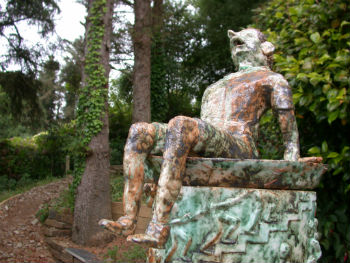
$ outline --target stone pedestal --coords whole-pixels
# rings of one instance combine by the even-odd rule
[[[297,263],[316,262],[321,255],[320,245],[317,240],[317,221],[315,217],[316,205],[316,192],[277,190],[269,190],[210,187],[183,187],[180,195],[171,212],[171,233],[164,249],[149,249],[149,262],[232,262],[251,263],[292,262]]]
[[[248,263],[269,263],[278,262],[309,263],[316,262],[321,256],[321,249],[318,241],[316,211],[316,192],[303,190],[315,188],[326,168],[323,164],[264,160],[237,160],[221,159],[189,158],[187,165],[184,183],[191,186],[183,186],[180,194],[172,209],[169,223],[171,228],[169,237],[164,248],[150,248],[148,254],[148,262],[153,263],[173,262],[194,263],[207,262]],[[161,163],[161,159],[153,158],[150,166],[154,172],[148,178],[156,178],[157,170]]]

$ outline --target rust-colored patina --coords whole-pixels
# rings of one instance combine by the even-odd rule
[[[239,71],[226,76],[206,89],[203,98],[200,119],[181,116],[173,118],[168,124],[154,123],[138,123],[131,126],[124,154],[124,170],[125,178],[124,203],[124,216],[117,221],[101,220],[99,224],[115,232],[121,232],[127,235],[131,234],[135,228],[135,224],[145,178],[145,162],[148,154],[162,154],[164,159],[162,163],[155,202],[153,219],[145,234],[128,236],[128,240],[145,243],[155,246],[161,246],[166,242],[169,231],[169,214],[175,201],[179,194],[184,178],[187,157],[193,154],[204,157],[221,158],[258,159],[256,144],[260,118],[267,110],[272,108],[278,118],[284,141],[285,148],[284,159],[294,161],[299,160],[299,142],[291,91],[287,82],[282,75],[273,72],[269,67],[274,48],[272,44],[266,41],[264,35],[256,29],[246,29],[239,32],[228,31],[233,61]]]

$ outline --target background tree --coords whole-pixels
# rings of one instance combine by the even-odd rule
[[[164,7],[163,0],[154,0],[153,4],[152,13],[152,35],[151,58],[151,111],[152,121],[165,122],[166,120],[168,109],[168,93],[165,87],[166,77],[166,68],[165,62],[167,58],[166,57],[164,45]]]
[[[265,30],[270,39],[276,46],[277,50],[275,54],[276,70],[282,73],[288,80],[293,90],[293,96],[299,129],[301,150],[302,155],[322,156],[329,168],[322,181],[318,191],[318,210],[319,228],[323,255],[320,262],[349,262],[350,246],[350,221],[349,217],[350,183],[350,172],[349,161],[350,157],[349,122],[349,106],[350,98],[349,94],[350,60],[349,42],[350,16],[349,3],[344,0],[326,1],[272,0],[263,8],[258,10],[256,25]]]
[[[55,0],[39,1],[37,0],[21,1],[10,0],[0,4],[0,39],[6,44],[7,51],[3,50],[0,59],[0,67],[2,71],[0,74],[0,80],[1,90],[6,98],[10,111],[6,115],[9,121],[9,124],[13,123],[13,126],[6,125],[7,131],[3,133],[11,136],[23,134],[32,134],[39,131],[42,127],[41,119],[42,109],[38,96],[43,86],[41,82],[37,80],[39,69],[41,68],[43,55],[47,53],[44,47],[39,44],[32,46],[23,38],[18,24],[25,22],[29,25],[33,25],[37,26],[40,36],[45,37],[50,33],[54,31],[54,16],[60,12],[59,8]],[[20,65],[21,69],[17,71],[6,71],[10,64]],[[17,124],[22,128],[16,129]],[[4,110],[0,114],[6,114]]]
[[[83,87],[80,93],[79,98],[77,116],[77,125],[78,143],[81,154],[76,154],[75,159],[74,179],[72,191],[79,185],[77,190],[74,213],[74,219],[72,240],[80,244],[96,244],[102,241],[108,236],[107,232],[98,226],[98,221],[102,218],[111,218],[111,214],[109,172],[109,148],[108,135],[109,131],[108,116],[108,93],[109,59],[110,40],[112,29],[113,0],[88,0],[88,14],[86,22],[86,29],[85,64],[82,79]]]
[[[37,80],[33,74],[25,74],[20,71],[9,71],[7,72],[0,72],[0,83],[3,92],[6,92],[8,97],[11,111],[12,115],[18,120],[21,116],[21,113],[25,111],[28,115],[29,114],[34,117],[37,116],[40,111],[39,103],[38,98],[36,92],[40,89],[41,83]]]
[[[32,73],[24,73],[20,71],[12,71],[0,72],[0,86],[3,93],[4,105],[0,110],[0,114],[6,117],[8,123],[3,128],[3,134],[8,134],[8,136],[29,135],[37,133],[43,129],[48,129],[50,125],[56,123],[59,117],[60,87],[56,79],[57,72],[59,69],[59,64],[51,57],[43,65],[38,78]],[[17,126],[22,128],[17,130]]]
[[[39,103],[41,107],[41,110],[43,114],[42,119],[46,129],[60,118],[60,112],[62,95],[61,88],[57,80],[57,74],[59,70],[60,66],[58,62],[54,60],[54,56],[50,56],[48,61],[44,62],[43,69],[39,75],[39,81],[42,83],[38,92],[39,99]]]
[[[142,121],[146,122],[150,122],[151,118],[150,97],[151,54],[151,11],[150,0],[135,0],[134,3],[135,21],[133,35],[134,57],[133,94],[133,123]]]
[[[73,43],[69,43],[66,49],[70,55],[65,57],[65,64],[62,68],[60,75],[60,84],[64,93],[65,105],[63,109],[64,119],[67,123],[68,122],[75,118],[76,114],[77,103],[79,91],[81,87],[81,82],[83,66],[84,48],[84,43],[83,38],[77,38]]]
[[[39,62],[38,60],[43,53],[43,47],[39,46],[27,46],[26,42],[18,28],[18,24],[24,21],[31,25],[37,25],[40,33],[42,37],[46,37],[49,33],[54,31],[54,15],[60,12],[59,8],[55,0],[47,0],[45,1],[37,0],[19,1],[13,0],[9,0],[4,7],[0,6],[0,38],[6,40],[8,44],[8,50],[7,54],[4,54],[0,61],[0,66],[4,71],[10,62],[14,62],[22,66],[23,71],[30,72],[36,71]]]

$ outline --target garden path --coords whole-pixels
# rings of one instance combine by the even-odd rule
[[[0,205],[0,262],[55,262],[48,250],[44,241],[44,236],[42,232],[43,225],[36,219],[35,215],[42,205],[59,196],[60,192],[67,188],[69,181],[68,177],[45,185],[36,187],[24,193],[12,197],[4,201]]]

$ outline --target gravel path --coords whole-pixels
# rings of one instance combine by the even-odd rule
[[[58,181],[42,186],[35,187],[25,193],[14,196],[0,204],[0,262],[23,262],[55,262],[51,256],[44,242],[44,237],[42,233],[42,227],[40,222],[34,217],[42,204],[50,201],[50,200],[59,196],[60,192],[68,188],[69,178],[65,178]]]

